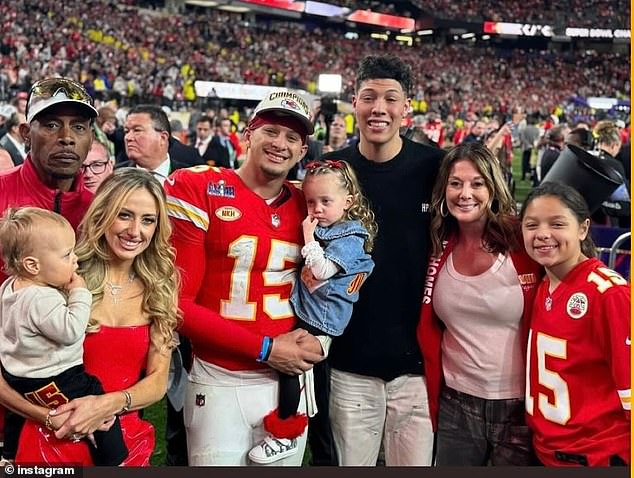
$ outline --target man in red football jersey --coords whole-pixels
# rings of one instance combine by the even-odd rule
[[[287,172],[305,155],[307,136],[313,132],[309,107],[302,97],[291,91],[275,90],[259,103],[246,131],[247,159],[239,170],[201,166],[175,172],[165,183],[169,211],[174,224],[173,241],[177,251],[177,263],[182,272],[182,288],[179,305],[185,315],[181,333],[192,340],[194,356],[184,407],[190,465],[247,465],[247,452],[266,436],[262,423],[264,416],[277,406],[278,372],[300,375],[322,359],[319,341],[304,330],[292,330],[296,319],[288,301],[301,258],[300,251],[303,242],[300,223],[307,216],[303,193],[286,181]],[[293,445],[299,448],[298,452],[275,465],[301,465],[306,437],[305,432]]]

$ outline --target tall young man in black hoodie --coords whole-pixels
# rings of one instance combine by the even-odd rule
[[[350,323],[343,335],[334,340],[330,352],[331,378],[330,419],[340,465],[375,466],[382,442],[384,447],[386,466],[431,465],[433,441],[421,355],[416,338],[429,246],[430,198],[443,150],[412,142],[399,135],[399,129],[410,108],[411,69],[396,56],[369,56],[360,61],[353,104],[360,135],[357,145],[328,154],[324,158],[345,160],[352,164],[376,216],[379,230],[372,257],[376,268],[363,286]]]

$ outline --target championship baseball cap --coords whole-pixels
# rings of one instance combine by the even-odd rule
[[[290,116],[299,120],[306,129],[308,135],[314,134],[314,126],[311,120],[311,110],[306,101],[302,96],[297,93],[287,90],[276,90],[267,94],[265,98],[257,105],[254,111],[254,118],[264,113],[272,113],[282,116]]]
[[[26,111],[26,122],[30,124],[37,115],[56,105],[63,104],[73,104],[83,110],[87,117],[94,118],[98,116],[98,113],[94,106],[93,99],[84,88],[81,84],[73,80],[65,78],[48,78],[35,82],[30,90],[28,97]]]

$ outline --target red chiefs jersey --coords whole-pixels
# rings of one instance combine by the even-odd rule
[[[302,192],[286,182],[279,197],[270,205],[246,186],[234,170],[201,166],[177,171],[165,181],[165,189],[168,196],[168,210],[173,222],[173,243],[177,251],[176,261],[182,275],[180,306],[184,314],[182,333],[191,339],[195,354],[203,360],[231,370],[247,370],[262,367],[256,361],[265,334],[272,337],[290,331],[296,322],[289,300],[301,256],[300,252],[303,242],[301,222],[307,214]]]
[[[546,278],[539,287],[534,306],[527,355],[526,407],[528,414],[528,422],[534,432],[534,445],[539,458],[547,466],[568,466],[577,464],[609,466],[611,457],[617,456],[629,464],[630,458],[630,288],[625,280],[598,260],[593,258],[580,263],[564,279],[550,295],[549,290],[550,281]]]

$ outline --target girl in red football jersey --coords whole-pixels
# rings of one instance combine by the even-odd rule
[[[547,466],[605,466],[630,464],[630,287],[622,277],[594,257],[594,246],[589,236],[590,216],[587,205],[579,193],[569,186],[548,182],[532,190],[524,203],[521,213],[523,238],[528,254],[546,269],[546,277],[538,289],[533,310],[527,355],[526,406],[528,422],[534,433],[534,446],[539,459]]]

